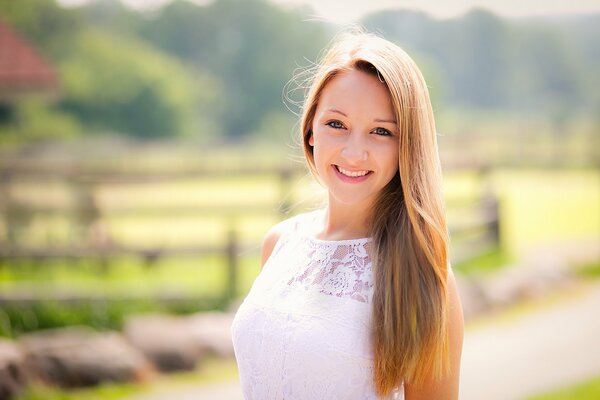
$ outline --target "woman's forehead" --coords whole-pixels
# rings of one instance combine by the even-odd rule
[[[323,89],[319,101],[318,108],[320,112],[325,112],[330,111],[348,115],[350,113],[372,114],[375,119],[383,120],[387,121],[394,120],[394,115],[391,98],[387,86],[379,80],[378,76],[358,70],[342,71],[331,79]]]

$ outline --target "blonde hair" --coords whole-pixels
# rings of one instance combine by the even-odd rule
[[[310,170],[318,178],[314,162],[313,149],[309,144],[316,107],[324,88],[335,76],[344,71],[358,70],[373,74],[387,85],[399,128],[399,171],[380,194],[373,209],[371,228],[374,278],[372,342],[374,359],[373,370],[374,387],[378,395],[386,395],[402,383],[422,384],[429,375],[439,378],[448,371],[447,271],[448,237],[442,191],[441,170],[437,147],[435,124],[428,91],[423,76],[414,62],[403,50],[389,41],[371,34],[350,32],[336,38],[317,66],[305,99],[300,124],[304,153]]]

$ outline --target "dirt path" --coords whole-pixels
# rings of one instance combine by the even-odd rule
[[[571,292],[559,301],[544,305],[510,318],[490,318],[467,329],[464,341],[460,400],[520,400],[532,395],[579,381],[586,378],[600,375],[600,281],[575,292]],[[243,400],[238,382],[227,382],[209,386],[183,388],[165,393],[157,393],[133,397],[127,400],[165,400],[169,399],[188,400]]]
[[[461,388],[460,400],[502,400],[523,399],[528,396],[570,384],[591,377],[600,375],[600,283],[596,282],[558,302],[533,311],[524,313],[508,321],[495,321],[480,328],[472,328],[466,333],[463,354]]]

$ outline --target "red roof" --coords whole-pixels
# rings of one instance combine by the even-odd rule
[[[58,87],[58,81],[56,72],[49,62],[44,59],[31,44],[11,30],[9,26],[0,20],[0,95],[4,96],[26,92],[45,92],[50,91],[55,92]]]

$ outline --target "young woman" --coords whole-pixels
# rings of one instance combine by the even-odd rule
[[[325,209],[295,216],[273,227],[264,240],[262,258],[263,268],[236,314],[232,327],[233,342],[244,395],[247,400],[284,399],[369,399],[390,398],[412,400],[457,399],[463,332],[462,311],[453,274],[448,261],[448,238],[443,201],[441,174],[433,115],[427,88],[419,69],[408,55],[395,45],[381,38],[366,34],[345,34],[335,41],[317,68],[306,98],[301,117],[301,132],[305,155],[310,170],[328,191],[328,202]]]

